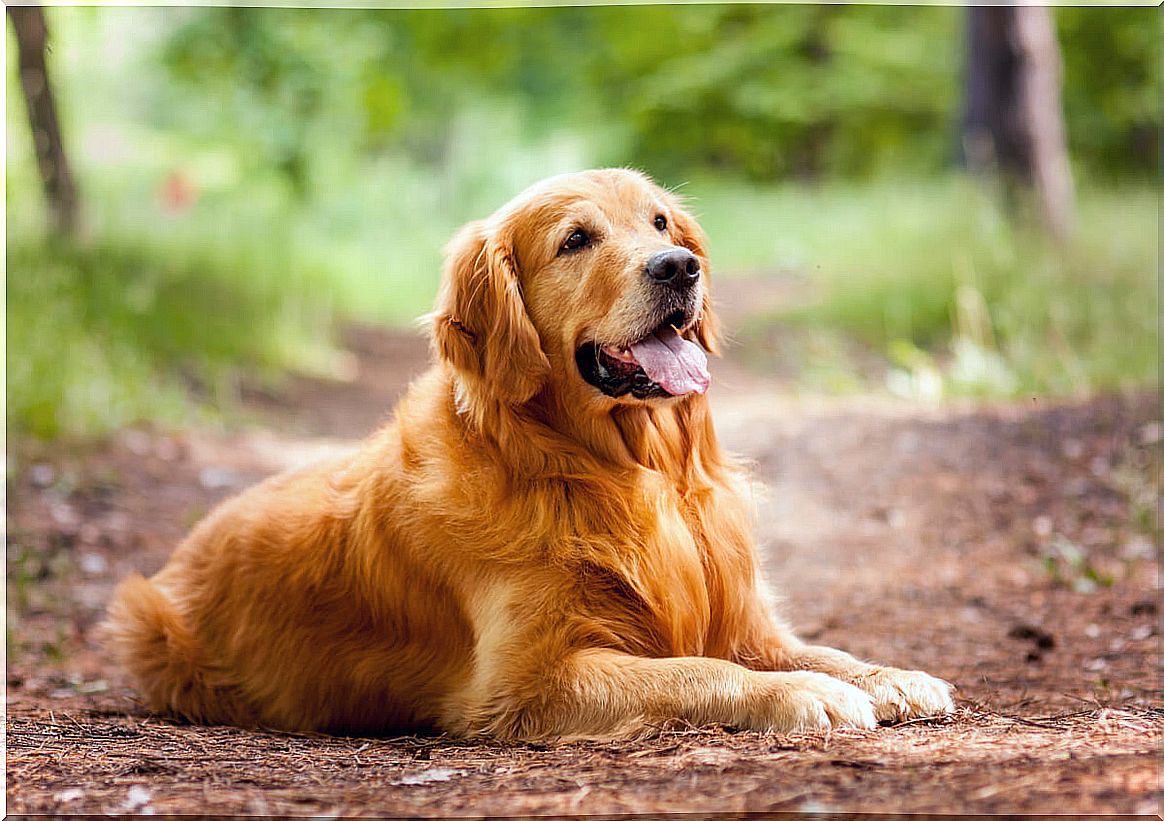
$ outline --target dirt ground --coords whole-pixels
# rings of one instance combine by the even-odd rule
[[[417,338],[363,328],[348,335],[360,377],[349,384],[295,379],[282,392],[248,392],[249,423],[226,430],[123,430],[106,443],[81,447],[10,442],[7,494],[7,811],[14,814],[95,813],[463,816],[742,811],[1153,814],[1161,810],[1160,759],[1164,709],[1160,685],[1159,570],[1154,540],[1162,431],[1155,395],[1136,393],[1066,402],[1035,397],[1011,404],[921,407],[876,393],[829,398],[798,394],[764,346],[715,362],[713,399],[721,438],[752,460],[758,483],[757,541],[770,581],[783,595],[786,615],[805,636],[885,663],[926,670],[956,683],[959,712],[951,719],[810,737],[690,728],[640,742],[543,746],[464,743],[442,738],[338,738],[185,726],[148,714],[92,637],[113,585],[130,570],[156,571],[184,532],[216,502],[270,472],[348,447],[385,417],[410,377],[425,367],[425,344]]]

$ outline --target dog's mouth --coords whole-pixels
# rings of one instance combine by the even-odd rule
[[[680,333],[692,319],[683,311],[677,310],[668,315],[649,333],[629,345],[614,345],[589,342],[576,349],[575,359],[584,380],[605,394],[616,398],[629,394],[638,399],[659,398],[706,392],[710,381],[705,353],[698,345],[684,338]]]

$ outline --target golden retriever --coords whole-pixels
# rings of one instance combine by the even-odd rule
[[[112,647],[138,683],[150,709],[198,722],[355,734],[422,731],[523,740],[631,737],[676,721],[775,731],[818,731],[950,712],[950,685],[927,674],[866,664],[841,651],[803,644],[769,611],[749,534],[750,514],[742,474],[718,445],[707,405],[707,357],[718,345],[704,235],[676,199],[637,171],[599,170],[554,177],[531,187],[486,220],[469,224],[451,241],[432,325],[433,367],[410,387],[391,420],[355,454],[277,476],[222,504],[194,529],[157,576],[126,579],[114,597],[106,629]]]

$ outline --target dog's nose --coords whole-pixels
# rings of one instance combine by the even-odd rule
[[[654,254],[647,261],[646,272],[653,281],[680,290],[688,288],[698,281],[700,274],[700,261],[689,249],[675,248]]]

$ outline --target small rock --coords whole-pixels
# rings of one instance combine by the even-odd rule
[[[462,774],[460,771],[448,768],[434,767],[415,773],[407,774],[394,782],[395,784],[406,785],[413,785],[449,781],[453,776]]]
[[[145,805],[149,803],[151,799],[151,793],[146,789],[138,785],[135,785],[130,788],[126,799],[120,807],[121,812],[134,811],[142,811],[143,814],[152,814]]]
[[[1132,629],[1129,635],[1132,640],[1137,641],[1141,641],[1149,638],[1156,634],[1156,630],[1155,625],[1149,624],[1138,626]]]
[[[1045,515],[1041,515],[1034,518],[1033,527],[1035,534],[1041,538],[1046,538],[1050,536],[1053,530],[1053,522],[1050,516]]]
[[[51,464],[38,463],[30,467],[28,475],[31,483],[38,488],[45,488],[51,486],[55,480],[55,470]]]
[[[1151,445],[1160,442],[1164,435],[1164,425],[1159,421],[1152,421],[1141,426],[1138,431],[1138,438],[1141,445]]]
[[[49,512],[52,519],[58,526],[75,531],[79,525],[80,519],[78,515],[72,506],[66,502],[58,501],[49,505]]]
[[[108,569],[108,564],[106,560],[102,555],[95,553],[84,553],[79,558],[79,565],[81,570],[86,574],[92,576],[104,575]]]
[[[76,800],[83,797],[83,791],[79,788],[70,788],[58,793],[53,796],[55,800],[61,803],[65,803]]]
[[[1090,623],[1085,628],[1083,632],[1088,638],[1095,639],[1099,637],[1101,633],[1100,627],[1094,623]]]
[[[1084,445],[1080,440],[1073,438],[1069,438],[1063,442],[1062,447],[1063,456],[1071,460],[1075,460],[1080,458],[1084,452]]]
[[[982,618],[978,610],[972,607],[965,607],[960,610],[959,617],[962,622],[970,623],[974,623],[982,621]]]

